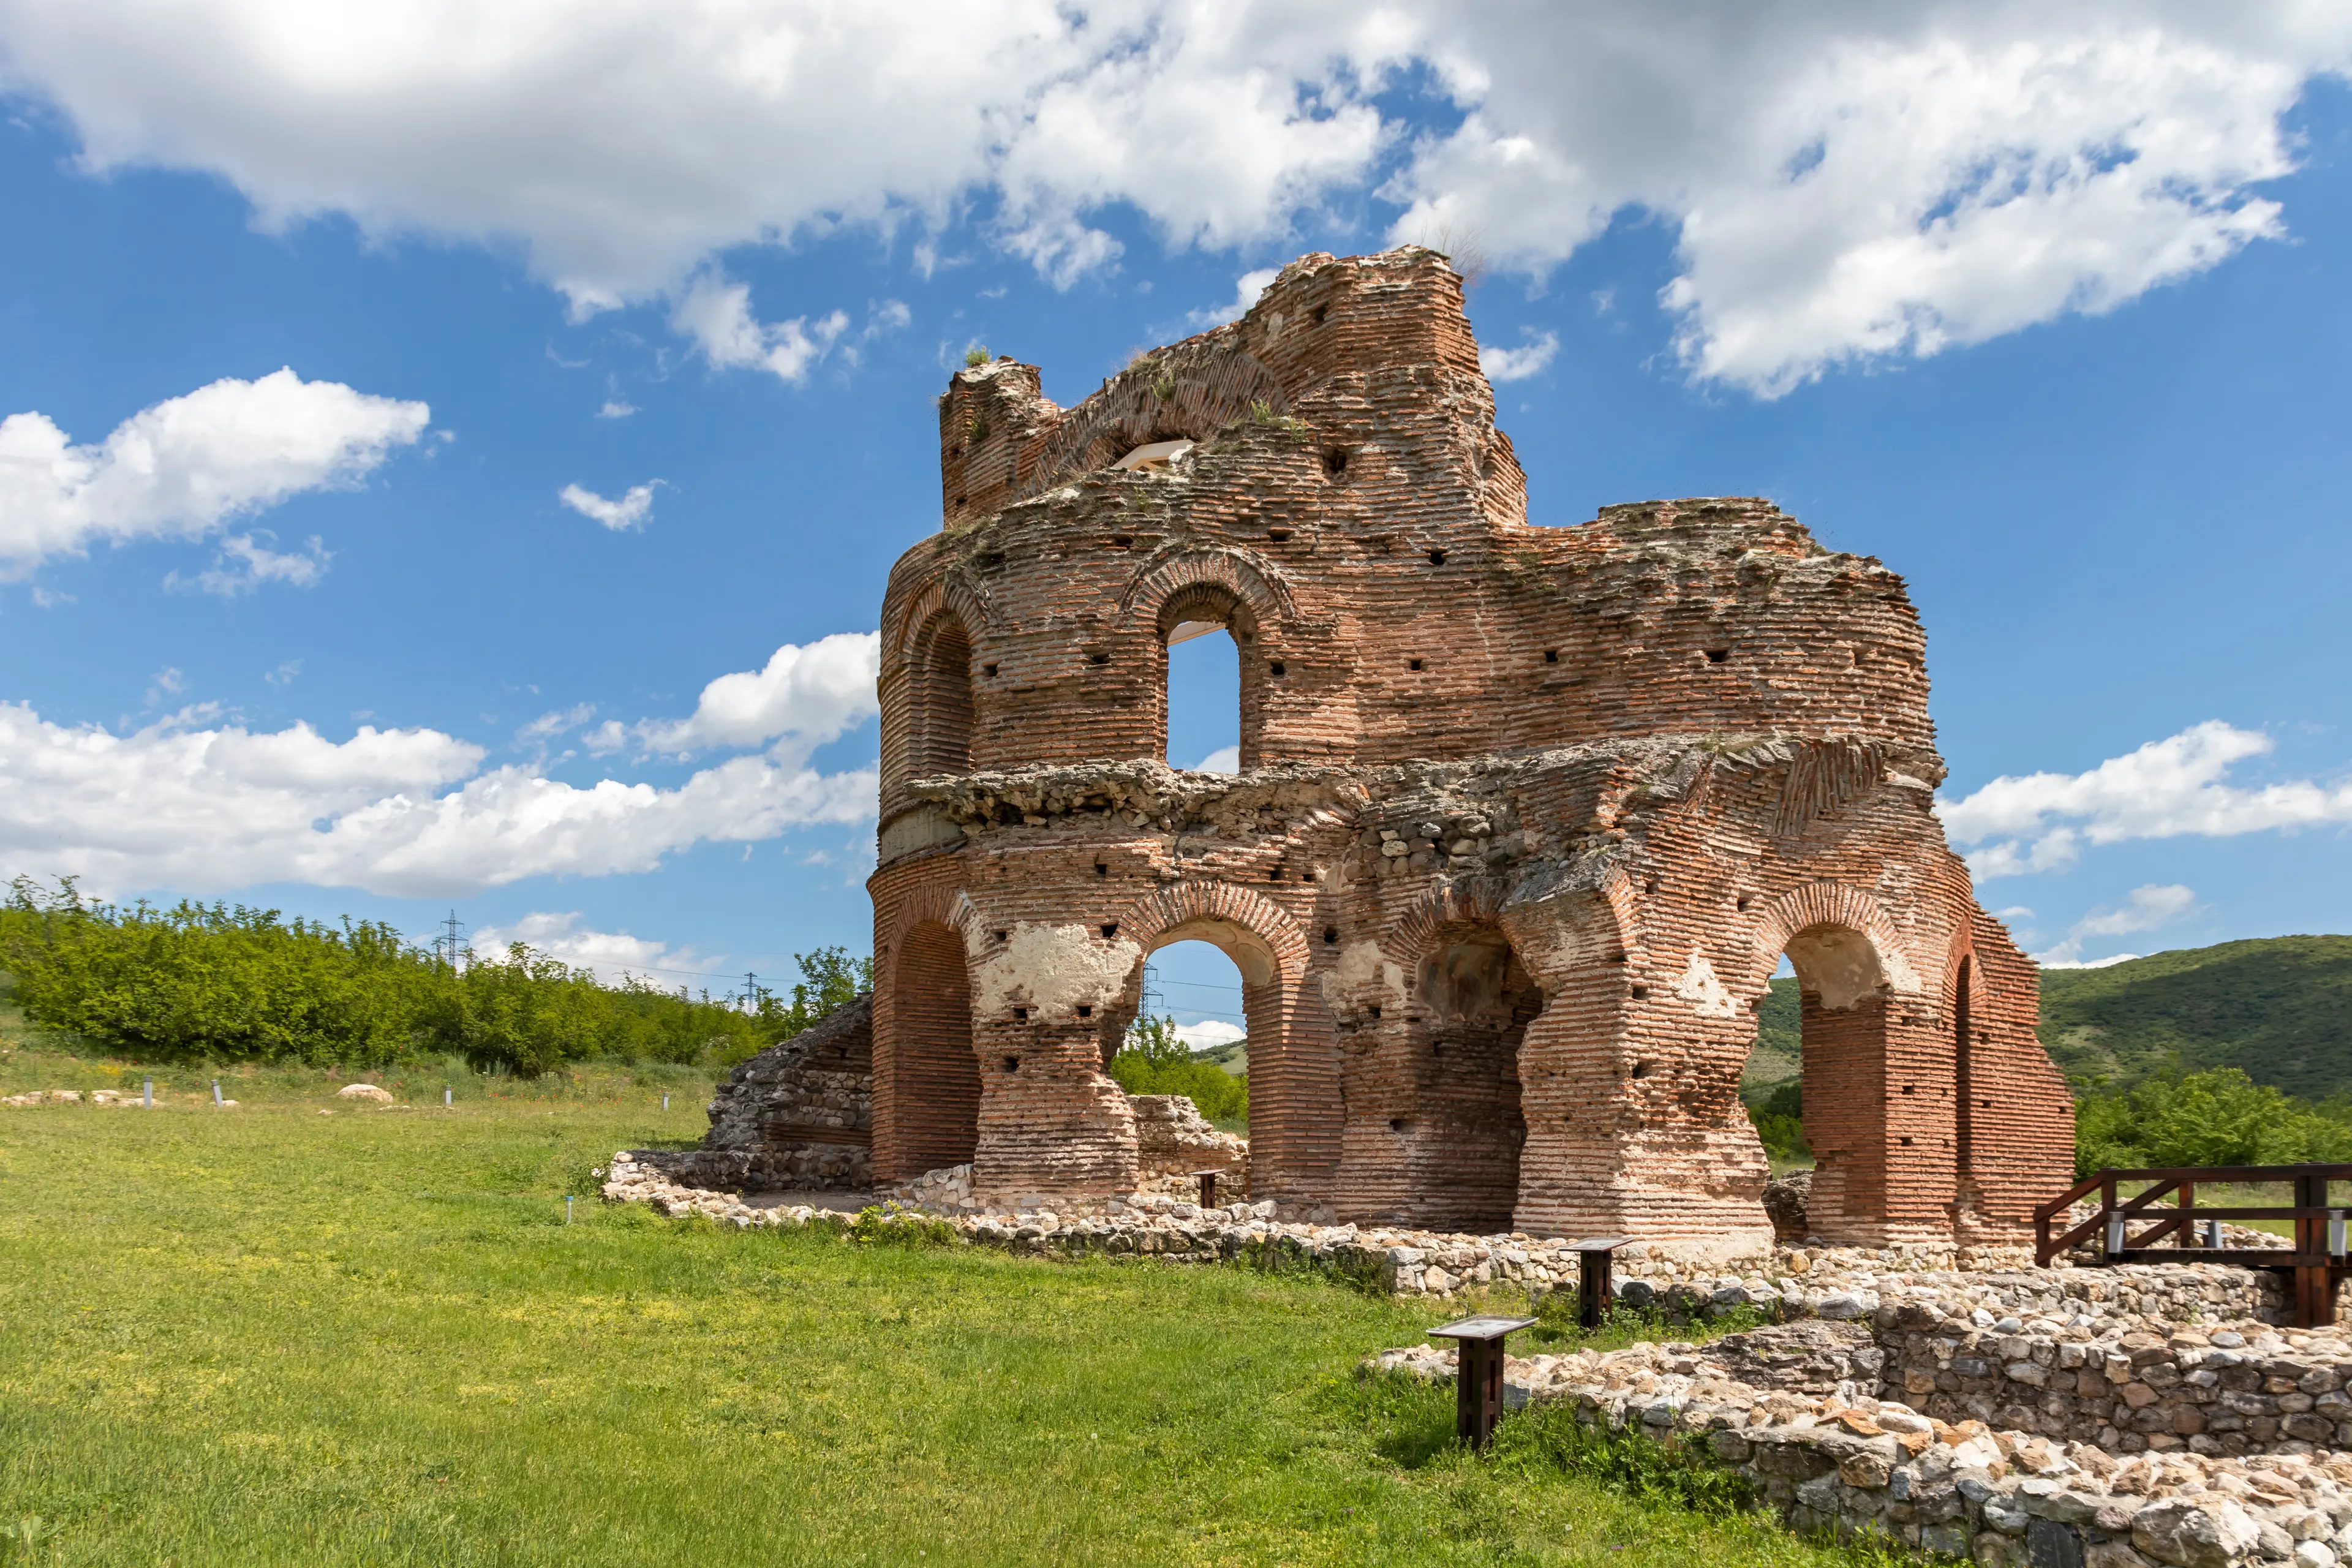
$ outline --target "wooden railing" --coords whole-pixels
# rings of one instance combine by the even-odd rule
[[[2329,1205],[2328,1184],[2352,1181],[2352,1165],[2306,1164],[2280,1166],[2113,1169],[2098,1171],[2035,1211],[2037,1262],[2042,1266],[2090,1237],[2098,1236],[2102,1262],[2214,1262],[2294,1273],[2296,1324],[2305,1328],[2333,1321],[2336,1282],[2347,1272],[2347,1222],[2352,1205]],[[2198,1226],[2224,1220],[2292,1220],[2294,1235],[2284,1247],[2261,1248],[2198,1245]],[[2198,1205],[2195,1194],[2200,1185],[2289,1184],[2295,1196],[2293,1204]],[[2053,1231],[2074,1204],[2095,1192],[2100,1197],[2095,1213],[2058,1235]],[[2120,1184],[2149,1184],[2128,1199],[2118,1194]],[[2177,1193],[2177,1202],[2159,1206],[2159,1199]]]

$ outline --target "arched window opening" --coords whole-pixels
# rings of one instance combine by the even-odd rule
[[[1178,594],[1162,607],[1158,626],[1165,647],[1162,754],[1171,766],[1205,772],[1243,773],[1257,765],[1258,653],[1255,630],[1245,607],[1225,590],[1202,586]]]
[[[1140,967],[1129,1022],[1114,1043],[1108,1070],[1129,1095],[1185,1095],[1202,1114],[1223,1131],[1246,1134],[1248,1119],[1248,986],[1234,955],[1219,943],[1202,937],[1168,942],[1155,948]]]
[[[1240,656],[1233,637],[1223,625],[1194,621],[1181,623],[1170,634],[1166,759],[1174,767],[1222,773],[1240,773]]]
[[[972,737],[975,713],[970,639],[961,621],[943,613],[926,626],[919,641],[913,687],[913,719],[909,762],[913,777],[969,773],[973,771]]]
[[[916,925],[897,954],[892,993],[895,1121],[899,1131],[900,1159],[917,1173],[971,1162],[976,1150],[981,1084],[973,1047],[970,992],[963,941],[954,930],[935,921]]]
[[[1463,921],[1439,929],[1421,961],[1406,1030],[1406,1068],[1414,1083],[1414,1113],[1399,1135],[1410,1139],[1415,1221],[1433,1228],[1485,1234],[1508,1230],[1517,1194],[1519,1160],[1527,1131],[1521,1101],[1518,1052],[1528,1027],[1542,1011],[1545,996],[1501,931],[1487,921]]]
[[[1151,441],[1134,447],[1108,466],[1114,470],[1162,468],[1173,465],[1191,452],[1196,445],[1192,439],[1181,438]]]

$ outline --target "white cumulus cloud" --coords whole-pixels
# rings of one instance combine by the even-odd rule
[[[574,968],[590,971],[609,985],[633,974],[666,986],[676,986],[681,976],[660,972],[705,971],[724,961],[724,953],[706,957],[690,947],[672,948],[665,942],[581,926],[579,911],[557,912],[533,911],[508,924],[481,926],[471,935],[470,945],[478,955],[501,957],[516,942]]]
[[[266,583],[280,582],[301,587],[311,586],[323,575],[331,558],[319,535],[310,537],[306,553],[280,552],[268,548],[276,537],[265,529],[225,537],[217,548],[212,566],[187,578],[175,569],[166,574],[163,584],[167,590],[198,591],[232,598],[251,593]]]
[[[870,303],[866,324],[853,336],[848,313],[837,309],[819,318],[803,316],[774,323],[761,322],[752,312],[749,285],[730,280],[715,268],[696,275],[672,310],[672,328],[692,340],[714,369],[762,368],[791,385],[803,384],[816,366],[837,351],[846,363],[858,361],[861,345],[909,324],[912,311],[904,302],[891,299]]]
[[[805,315],[777,323],[760,323],[751,311],[749,286],[711,272],[697,278],[673,309],[672,327],[693,340],[713,368],[757,367],[766,369],[789,384],[801,383],[847,330],[850,319],[839,309],[812,322]]]
[[[796,380],[848,330],[839,312],[762,324],[710,262],[727,249],[867,226],[936,259],[940,235],[977,211],[985,235],[1061,286],[1120,257],[1098,215],[1130,205],[1169,247],[1267,247],[1370,189],[1402,209],[1391,237],[1465,236],[1496,266],[1542,276],[1626,214],[1655,218],[1674,233],[1676,349],[1693,374],[1776,395],[1844,362],[1937,353],[2072,311],[2104,311],[2284,231],[2285,215],[2260,187],[2295,166],[2281,121],[2311,79],[2352,59],[2352,10],[2306,0],[1885,0],[1877,5],[1622,0],[1552,6],[1323,0],[914,0],[894,6],[741,5],[731,0],[483,0],[472,5],[320,6],[297,0],[9,0],[0,6],[0,72],[68,117],[93,170],[152,163],[218,173],[244,191],[269,224],[339,211],[368,226],[512,243],[581,310],[664,296],[714,363],[758,364]],[[1407,78],[1443,99],[1434,131],[1390,89]]]
[[[1530,333],[1528,342],[1520,347],[1482,346],[1478,353],[1480,367],[1491,382],[1505,383],[1529,378],[1547,369],[1557,353],[1559,342],[1556,331],[1545,331],[1539,333]]]
[[[1279,268],[1265,268],[1246,272],[1237,279],[1235,298],[1221,305],[1214,305],[1188,313],[1185,323],[1197,330],[1208,329],[1238,320],[1254,307],[1265,290],[1279,274]]]
[[[807,752],[873,714],[873,636],[868,634],[781,649],[765,670],[714,681],[693,717],[656,728],[671,751],[777,743],[696,771],[672,788],[608,778],[584,787],[542,775],[536,763],[485,769],[483,748],[429,728],[385,731],[363,725],[348,741],[331,741],[306,723],[263,734],[224,721],[211,705],[187,709],[128,734],[50,722],[27,704],[0,702],[0,875],[80,876],[95,889],[167,888],[211,893],[274,880],[354,888],[397,896],[459,895],[542,875],[594,875],[652,869],[667,855],[702,842],[755,843],[796,826],[870,821],[878,784],[872,766],[825,774],[805,765]],[[517,739],[538,744],[593,716],[585,705],[527,724]],[[167,671],[158,692],[175,689],[179,672]]]
[[[1173,1031],[1177,1038],[1194,1053],[1232,1044],[1247,1037],[1246,1029],[1232,1023],[1215,1019],[1205,1019],[1192,1023],[1177,1025]]]
[[[2122,907],[2095,910],[2074,924],[2066,939],[2046,952],[2033,954],[2036,963],[2045,968],[2103,967],[2140,956],[2124,952],[2087,963],[2079,957],[2084,942],[2095,937],[2125,935],[2156,930],[2186,917],[2197,910],[2195,893],[2186,886],[2148,884],[2134,889]]]
[[[2210,720],[2077,774],[2045,773],[1998,778],[1958,801],[1938,803],[1938,813],[1952,841],[1975,847],[1967,858],[1979,879],[2064,868],[2077,859],[2082,845],[2189,836],[2231,837],[2268,830],[2352,822],[2352,784],[2294,780],[2245,789],[2227,782],[2233,765],[2274,749],[2270,736]]]
[[[712,748],[756,746],[782,739],[800,756],[843,734],[877,713],[878,633],[842,633],[809,644],[780,646],[761,669],[724,674],[704,687],[693,714],[679,721],[647,721],[635,727],[635,736],[650,752],[680,756]]]
[[[619,531],[640,528],[650,515],[656,487],[665,482],[657,479],[632,487],[618,499],[608,499],[574,483],[566,485],[559,493],[559,500],[566,506],[611,531]]]
[[[355,482],[423,434],[429,417],[427,405],[365,395],[335,382],[304,382],[289,367],[252,381],[225,379],[133,414],[97,445],[77,445],[46,415],[26,411],[0,419],[0,580],[22,579],[47,559],[85,552],[91,543],[149,538],[200,539],[232,518],[267,508],[303,491]],[[212,592],[236,594],[264,581],[313,582],[327,559],[315,542],[308,556],[274,553],[250,533],[225,541],[221,561],[189,584]]]

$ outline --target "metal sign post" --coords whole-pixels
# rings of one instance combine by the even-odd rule
[[[1482,1316],[1462,1320],[1428,1331],[1431,1337],[1454,1339],[1457,1343],[1457,1436],[1475,1449],[1486,1447],[1501,1414],[1507,1334],[1536,1323],[1536,1319]]]
[[[1612,1255],[1616,1248],[1629,1244],[1633,1238],[1627,1237],[1606,1237],[1570,1242],[1569,1247],[1580,1256],[1579,1325],[1585,1330],[1598,1330],[1606,1321],[1613,1303]]]

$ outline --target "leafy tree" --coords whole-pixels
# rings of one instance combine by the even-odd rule
[[[1774,1161],[1784,1163],[1812,1158],[1802,1125],[1801,1081],[1792,1080],[1780,1084],[1759,1104],[1748,1108],[1748,1114],[1766,1150]]]
[[[2352,1105],[2299,1101],[2231,1067],[2188,1073],[2178,1063],[2121,1092],[2102,1093],[2087,1087],[2076,1103],[2077,1173],[2084,1176],[2098,1169],[2335,1163],[2352,1161]]]
[[[803,979],[793,986],[789,1005],[773,994],[760,997],[758,1016],[768,1045],[790,1039],[873,987],[873,962],[870,956],[851,957],[845,947],[835,945],[795,957]]]

